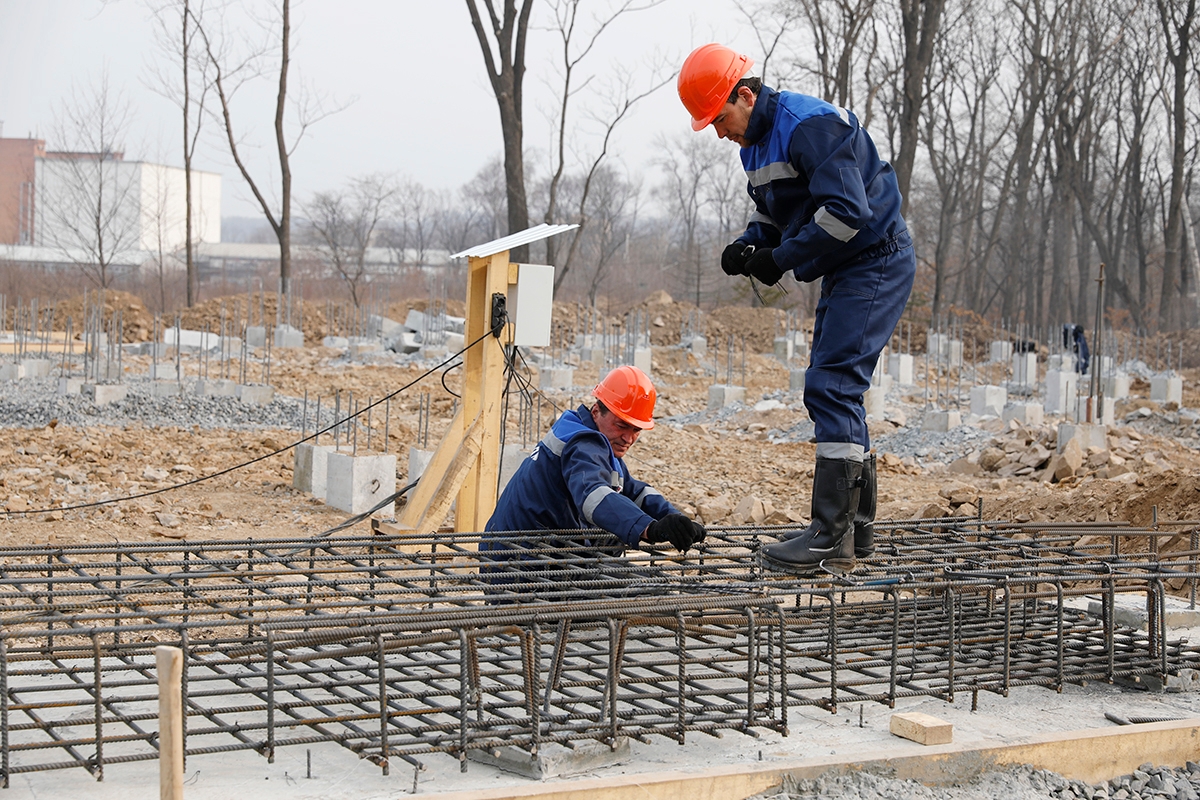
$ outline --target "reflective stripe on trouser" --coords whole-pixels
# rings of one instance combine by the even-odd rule
[[[906,231],[890,243],[895,249],[882,255],[867,254],[856,258],[824,278],[815,316],[810,363],[805,376],[804,403],[814,424],[816,442],[849,442],[870,449],[863,399],[881,351],[887,344],[905,308],[915,277],[915,258],[911,242]]]

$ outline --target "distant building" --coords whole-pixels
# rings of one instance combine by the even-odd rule
[[[123,152],[91,153],[47,151],[41,139],[0,139],[0,245],[13,245],[0,251],[0,256],[32,262],[53,263],[79,262],[93,259],[101,246],[115,264],[137,265],[156,258],[159,252],[175,254],[183,248],[186,235],[185,171],[181,168],[124,159]],[[221,175],[192,169],[193,242],[220,242]]]

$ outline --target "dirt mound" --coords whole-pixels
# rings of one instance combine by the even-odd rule
[[[67,319],[71,319],[72,329],[77,335],[86,325],[85,307],[87,313],[94,313],[103,299],[104,323],[106,328],[112,323],[113,313],[120,311],[122,330],[122,341],[127,342],[147,341],[152,337],[153,317],[140,297],[126,292],[109,289],[101,293],[88,291],[85,295],[78,295],[54,305],[54,330],[66,330]]]

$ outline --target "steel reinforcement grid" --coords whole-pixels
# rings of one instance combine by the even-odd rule
[[[712,529],[704,545],[682,556],[666,545],[623,554],[603,533],[540,532],[481,542],[479,534],[13,547],[0,548],[0,767],[6,787],[12,774],[77,767],[102,780],[106,765],[157,758],[157,690],[153,647],[165,643],[183,648],[186,756],[250,749],[271,759],[279,747],[335,742],[387,769],[392,758],[422,767],[421,757],[440,752],[459,759],[465,771],[469,751],[515,744],[534,753],[542,744],[662,736],[683,743],[689,734],[772,729],[787,733],[789,708],[869,701],[891,704],[899,697],[1009,692],[1010,687],[1166,675],[1200,667],[1200,649],[1167,639],[1164,606],[1166,591],[1195,595],[1196,529],[1139,530],[1122,524],[1017,526],[958,518],[877,525],[878,552],[848,577],[802,577],[763,569],[756,550],[779,532],[770,528]],[[1115,609],[1121,595],[1132,595],[1149,613],[1148,633],[1117,625]],[[1191,536],[1190,548],[1171,560],[1157,553],[1162,536]]]

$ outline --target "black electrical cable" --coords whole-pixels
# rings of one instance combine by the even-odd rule
[[[461,395],[455,392],[448,387],[446,383],[446,377],[450,371],[464,365],[461,361],[456,364],[452,364],[443,371],[440,378],[443,389],[448,393],[456,398],[461,399]]]
[[[295,447],[319,436],[385,402],[410,388],[438,370],[442,368],[491,335],[489,330],[459,351],[433,367],[400,388],[323,429],[274,451],[228,468],[181,483],[137,494],[76,505],[22,510],[0,510],[0,516],[9,517],[95,508],[127,501],[145,498],[191,486],[225,475],[288,451]]]

